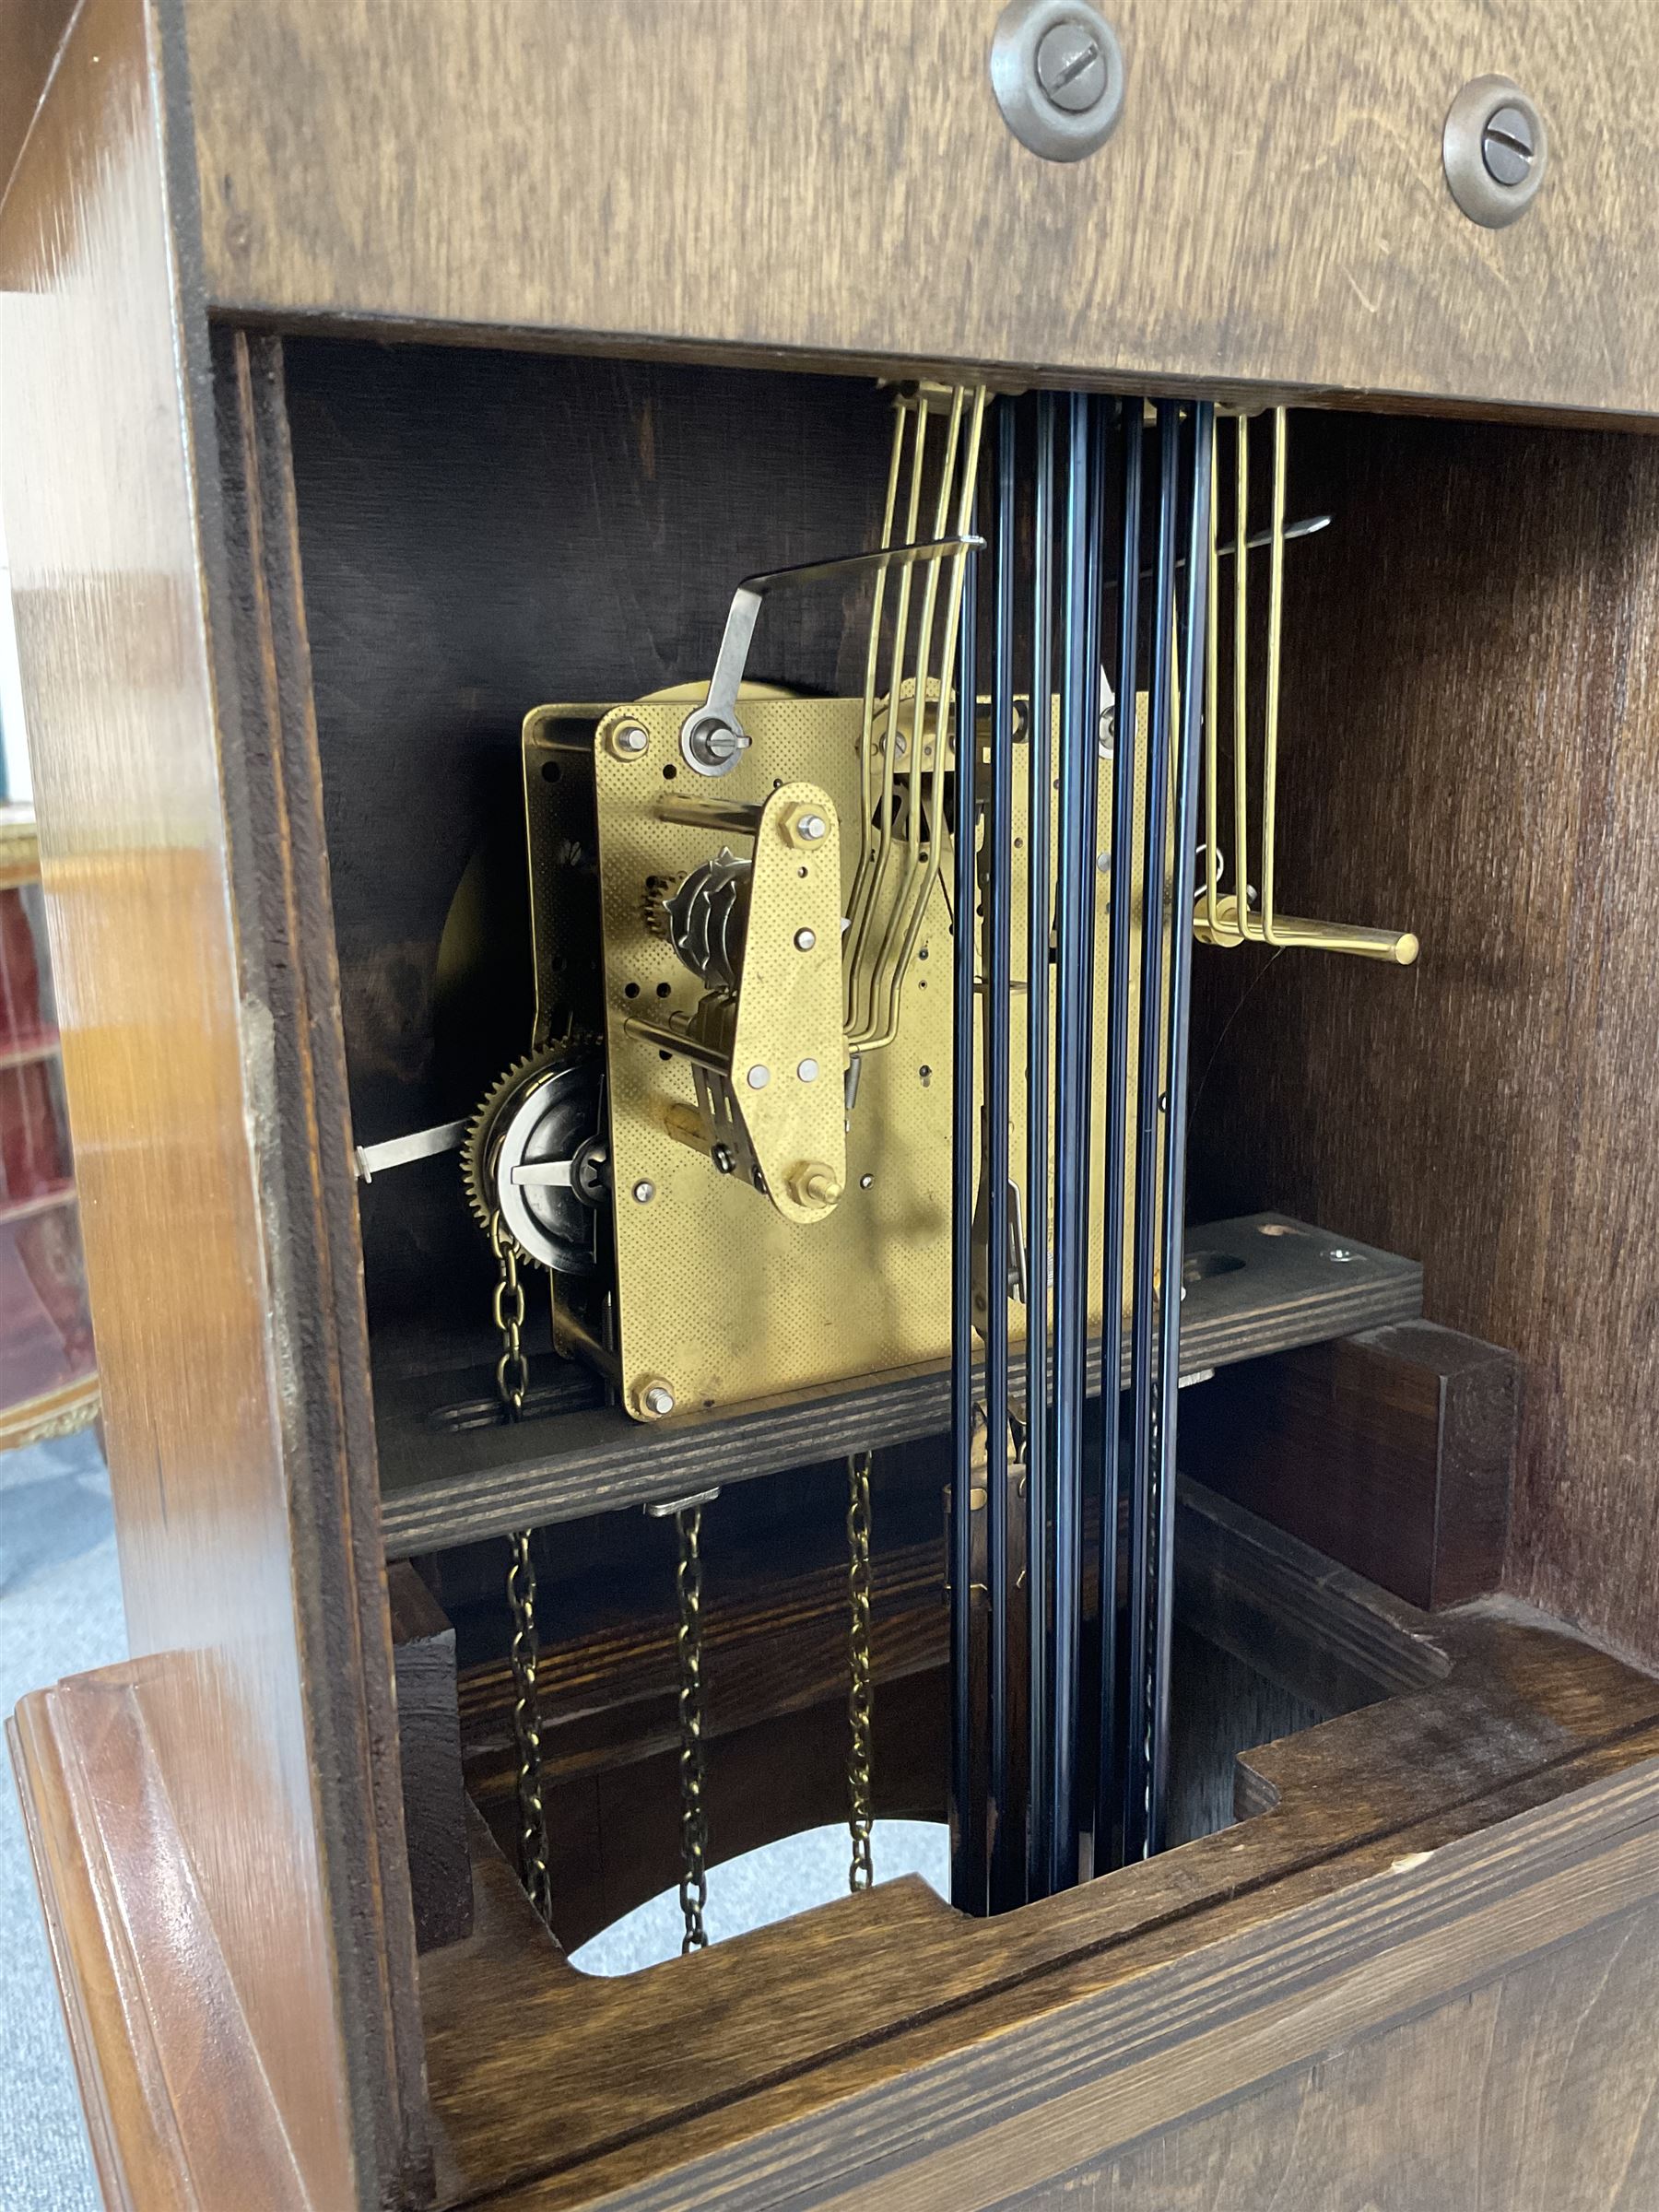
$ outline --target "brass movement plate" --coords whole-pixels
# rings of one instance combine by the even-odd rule
[[[593,753],[597,817],[617,1265],[618,1333],[626,1400],[646,1381],[666,1382],[680,1414],[816,1387],[935,1360],[948,1352],[950,1289],[951,865],[948,857],[926,908],[916,955],[903,980],[897,1041],[865,1056],[847,1136],[844,1194],[826,1218],[795,1224],[737,1178],[721,1175],[673,1129],[696,1100],[692,1067],[627,1033],[629,1017],[664,1022],[696,1006],[703,988],[644,921],[646,878],[683,875],[735,838],[657,818],[663,796],[760,806],[782,782],[806,781],[824,789],[839,814],[842,912],[857,854],[859,700],[745,699],[750,749],[717,782],[695,776],[679,754],[683,699],[639,701],[615,712],[646,731],[646,750],[619,757],[600,735]],[[1089,1275],[1091,1327],[1101,1321],[1103,1098],[1110,877],[1096,874],[1096,1052]],[[1016,763],[1012,1171],[1024,1182],[1026,822],[1022,764]],[[1101,773],[1097,850],[1110,851],[1110,774]],[[1010,1337],[1023,1339],[1023,1309],[1011,1307]]]

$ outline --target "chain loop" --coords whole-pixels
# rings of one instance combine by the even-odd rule
[[[521,1418],[529,1383],[528,1360],[523,1349],[521,1334],[526,1312],[524,1294],[518,1272],[518,1252],[498,1210],[490,1216],[489,1241],[500,1272],[492,1300],[492,1316],[502,1341],[502,1350],[496,1366],[496,1383],[504,1420],[513,1421]]]
[[[873,1885],[871,1837],[873,1817],[872,1768],[871,1564],[871,1458],[867,1452],[848,1457],[849,1498],[847,1519],[850,1607],[848,1712],[850,1733],[848,1772],[851,1851],[849,1887],[853,1894]]]
[[[547,1831],[542,1793],[540,1716],[537,1675],[539,1652],[535,1616],[535,1578],[531,1551],[531,1531],[512,1535],[507,1590],[512,1618],[511,1662],[515,1688],[513,1724],[518,1759],[517,1785],[521,1879],[535,1909],[545,1924],[552,1925]]]
[[[704,1760],[702,1739],[701,1620],[702,1571],[700,1552],[701,1507],[692,1505],[675,1513],[678,1550],[676,1575],[679,1615],[677,1645],[679,1678],[678,1703],[682,1869],[678,1893],[684,1922],[681,1955],[707,1947],[708,1939],[704,1920],[707,1900],[706,1860],[709,1830],[703,1803]]]

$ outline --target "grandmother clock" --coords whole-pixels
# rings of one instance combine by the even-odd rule
[[[1659,83],[1659,18],[1637,0],[1360,1],[741,0],[0,0],[0,466],[132,1660],[25,1700],[11,1737],[101,2183],[112,2206],[1458,2206],[1607,2212],[1659,2200],[1650,2027],[1659,1989],[1659,1608],[1653,1458],[1659,971],[1646,923],[1659,820],[1659,234],[1641,88]],[[748,1934],[730,1932],[740,1858],[830,1830],[839,1893]],[[665,1891],[676,1954],[619,1975],[587,1971],[584,1945]],[[938,1876],[893,1879],[895,1820],[923,1823]]]

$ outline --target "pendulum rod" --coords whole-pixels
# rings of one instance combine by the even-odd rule
[[[1085,947],[1093,893],[1096,824],[1088,810],[1095,785],[1098,732],[1088,726],[1087,655],[1090,521],[1089,399],[1077,393],[1069,396],[1056,864],[1053,1414],[1053,1751],[1049,1889],[1069,1888],[1077,1879],[1076,1765],[1080,1651],[1082,1428],[1086,1392],[1088,1122],[1088,1080],[1092,1025]]]
[[[871,1456],[866,1451],[848,1457],[849,1497],[847,1521],[849,1557],[849,1730],[848,1777],[851,1850],[849,1887],[853,1894],[872,1887],[873,1765],[873,1694],[871,1637]]]
[[[1013,653],[1015,571],[1016,402],[1005,397],[998,405],[991,697],[991,774],[982,862],[985,979],[981,1000],[984,1042],[982,1157],[986,1450],[986,1562],[988,1652],[990,1891],[993,1912],[1016,1902],[1011,1885],[1008,1638],[1009,1598],[1008,1494],[1009,1116],[1012,985]]]
[[[965,563],[957,669],[952,903],[953,955],[951,1382],[952,1469],[949,1514],[951,1701],[949,1805],[952,1901],[960,1912],[982,1913],[986,1901],[982,1819],[973,1798],[975,1731],[972,1694],[972,1506],[975,1336],[973,1305],[974,1167],[974,1045],[977,928],[977,557],[970,554]]]
[[[1182,1293],[1183,1252],[1190,995],[1198,813],[1209,576],[1207,560],[1215,434],[1215,406],[1200,401],[1192,407],[1192,465],[1177,742],[1173,771],[1173,853],[1170,910],[1175,919],[1171,939],[1165,1129],[1159,1190],[1160,1241],[1156,1496],[1157,1525],[1147,1848],[1153,1853],[1164,1848],[1169,1750]]]
[[[1164,931],[1166,868],[1179,479],[1179,406],[1168,401],[1158,406],[1159,470],[1157,550],[1154,572],[1145,782],[1136,1103],[1130,1404],[1133,1458],[1130,1490],[1127,1741],[1124,1759],[1123,1848],[1125,1862],[1144,1858],[1150,1848],[1151,1724],[1157,1698],[1151,1672],[1155,1664],[1155,1490],[1160,1390],[1156,1363],[1160,1338],[1157,1326],[1159,1242],[1158,1196],[1163,1131]]]
[[[1046,1894],[1049,1876],[1053,1759],[1050,1639],[1051,1457],[1049,1448],[1050,951],[1052,929],[1052,677],[1055,399],[1045,392],[1038,399],[1034,500],[1031,672],[1028,714],[1029,802],[1028,806],[1026,1256],[1025,1450],[1029,1732],[1026,1895],[1031,1899]]]
[[[1120,407],[1122,504],[1116,644],[1104,1169],[1101,1398],[1099,1474],[1099,1733],[1093,1864],[1097,1875],[1118,1861],[1113,1836],[1122,1817],[1118,1710],[1119,1628],[1117,1596],[1121,1495],[1119,1394],[1124,1354],[1124,1252],[1128,1232],[1128,1095],[1134,918],[1133,880],[1137,722],[1138,651],[1143,424],[1142,405],[1137,399]]]

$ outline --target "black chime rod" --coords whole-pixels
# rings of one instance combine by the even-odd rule
[[[1148,1782],[1148,1851],[1161,1851],[1165,1841],[1174,1584],[1174,1555],[1191,969],[1195,888],[1200,750],[1204,708],[1208,584],[1207,555],[1215,438],[1215,406],[1200,402],[1192,407],[1192,472],[1180,696],[1181,728],[1174,766],[1174,821],[1165,1124],[1160,1190],[1160,1278],[1157,1500],[1156,1624],[1152,1662],[1151,1757]]]
[[[1029,766],[1027,956],[1026,1341],[1026,1520],[1029,1752],[1026,1893],[1031,1899],[1046,1893],[1049,1875],[1053,1750],[1050,1669],[1050,1506],[1048,1273],[1049,1264],[1050,944],[1052,923],[1052,667],[1055,400],[1046,392],[1038,397],[1034,494],[1031,677],[1028,723]]]
[[[1076,1768],[1079,1665],[1081,1467],[1088,1324],[1086,1291],[1088,1146],[1088,1089],[1092,1011],[1081,966],[1084,926],[1091,897],[1097,825],[1088,810],[1098,739],[1087,718],[1087,594],[1089,563],[1089,401],[1084,394],[1069,397],[1058,796],[1055,989],[1054,1346],[1053,1455],[1053,1779],[1050,1844],[1050,1889],[1070,1887],[1077,1879]]]
[[[998,404],[992,672],[992,759],[985,844],[984,1138],[984,1217],[988,1642],[990,1896],[994,1912],[1015,1903],[1009,1794],[1008,1494],[1009,1111],[1012,1010],[1012,858],[1016,448],[1015,402],[1006,397]]]
[[[1104,1162],[1101,1404],[1099,1473],[1099,1734],[1093,1865],[1097,1874],[1115,1863],[1114,1830],[1122,1816],[1121,1748],[1118,1742],[1118,1560],[1121,1499],[1119,1381],[1124,1349],[1124,1255],[1127,1230],[1129,1034],[1133,961],[1133,877],[1137,702],[1143,419],[1137,401],[1122,406],[1122,522],[1119,559],[1112,837],[1112,895],[1109,927],[1109,994]]]
[[[974,1052],[976,958],[977,679],[976,555],[965,556],[957,669],[956,764],[954,797],[952,1149],[952,1477],[949,1526],[950,1560],[951,1723],[949,1788],[952,1900],[960,1911],[978,1913],[984,1908],[983,1824],[974,1800],[974,1720],[972,1688],[972,1481],[975,1339],[973,1306],[973,1216],[975,1200]]]
[[[1164,1028],[1164,916],[1177,534],[1179,407],[1167,401],[1158,406],[1159,476],[1145,776],[1135,1143],[1130,1406],[1133,1457],[1130,1488],[1127,1709],[1124,1771],[1123,1848],[1126,1862],[1147,1856],[1150,1836],[1151,1716],[1159,1701],[1152,1674],[1158,1649],[1154,1615],[1156,1445],[1159,1406],[1156,1298],[1159,1252],[1158,1204],[1162,1133],[1162,1049]]]

